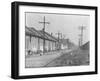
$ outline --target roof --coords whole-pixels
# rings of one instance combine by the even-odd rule
[[[41,37],[43,38],[43,34],[42,36],[41,33],[38,33],[40,32],[35,29],[36,28],[30,27],[25,27],[25,31],[26,35],[31,35]]]
[[[32,27],[30,28],[32,32],[33,32],[35,36],[37,36],[41,37],[42,35],[38,32],[40,31],[38,31],[34,28]]]
[[[45,38],[53,41],[58,41],[55,37],[50,34],[46,32],[45,33]],[[43,33],[45,32],[41,31],[40,31],[43,36],[44,34]]]
[[[28,35],[32,35],[34,33],[27,27],[25,27],[25,33]]]
[[[89,48],[90,42],[88,40],[88,42],[81,46],[80,48],[84,50],[89,50]]]
[[[58,41],[58,39],[50,34],[46,32],[45,33],[49,38],[55,40],[53,41]]]
[[[25,27],[25,31],[26,35],[31,35],[39,37],[43,39],[45,38],[46,40],[55,41],[55,42],[58,41],[55,37],[50,34],[46,32],[45,31],[45,35],[44,37],[44,33],[41,29],[40,31],[35,29],[36,28],[30,27]]]

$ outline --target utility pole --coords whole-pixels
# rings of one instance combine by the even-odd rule
[[[78,44],[79,42],[79,48],[81,45],[81,34],[79,34],[79,39]]]
[[[48,21],[47,23],[44,15],[43,21],[39,22],[39,23],[43,24],[43,33],[44,37],[43,42],[43,53],[45,53],[45,26],[46,24],[50,24]]]
[[[80,47],[83,43],[83,31],[85,28],[85,26],[80,26],[79,28],[81,32],[82,33],[78,36],[80,36],[79,40],[80,42]]]
[[[61,32],[61,41],[63,38],[63,36]]]
[[[66,35],[64,33],[63,35],[63,39],[65,39]]]
[[[60,39],[61,33],[59,32],[55,34],[58,36],[58,42]]]
[[[59,35],[58,36],[58,49],[60,49],[61,48],[60,43],[60,37],[62,33],[59,32],[55,34]]]

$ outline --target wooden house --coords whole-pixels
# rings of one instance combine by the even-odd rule
[[[31,54],[37,54],[51,51],[58,49],[57,48],[58,41],[57,38],[56,38],[50,34],[46,32],[45,32],[42,30],[36,30],[35,28],[31,27],[25,27],[25,43],[26,55]]]

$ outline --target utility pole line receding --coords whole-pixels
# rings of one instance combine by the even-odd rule
[[[58,36],[58,49],[60,49],[60,36],[63,34],[59,32],[55,34],[59,35]]]
[[[58,36],[58,42],[60,39],[61,33],[59,32],[55,34]]]
[[[85,26],[80,26],[79,28],[81,32],[82,33],[78,36],[80,37],[79,40],[79,45],[80,47],[83,43],[83,31],[85,28]]]
[[[42,22],[38,22],[42,24],[43,24],[43,32],[44,36],[43,45],[43,53],[45,53],[45,25],[47,24],[51,24],[48,22],[46,22],[45,15]]]

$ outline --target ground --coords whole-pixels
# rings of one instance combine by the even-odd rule
[[[89,65],[89,51],[88,50],[84,50],[78,49],[79,50],[74,50],[68,53],[66,53],[56,59],[47,65],[47,67],[54,66],[52,67],[57,66],[76,66],[85,65]]]
[[[43,67],[48,67],[63,66],[70,66],[85,65],[89,65],[89,50],[84,50],[77,48],[79,49],[73,49],[69,50],[67,49],[59,51],[51,52],[47,53],[44,55],[33,55],[26,57],[25,67],[28,68]]]

